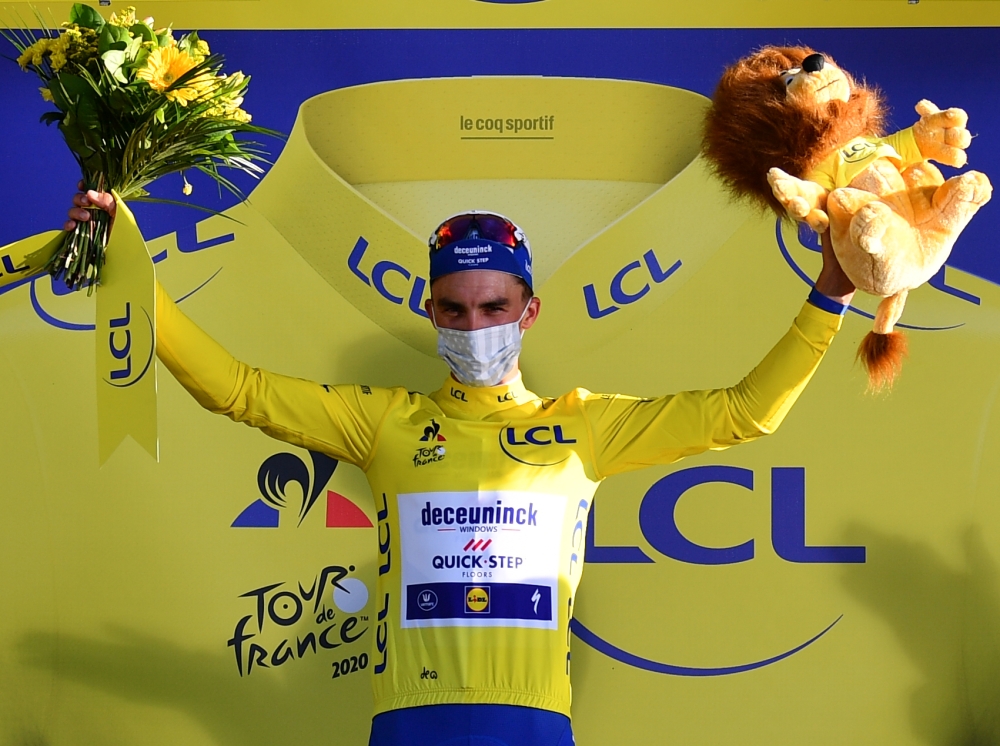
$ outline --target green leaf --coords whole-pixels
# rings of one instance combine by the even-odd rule
[[[126,61],[130,66],[134,65],[134,62],[139,53],[142,48],[142,38],[133,38],[128,44],[125,50]]]
[[[123,84],[127,84],[128,82],[121,69],[126,61],[126,52],[119,50],[111,50],[101,55],[105,66],[109,73],[113,76],[115,80]]]
[[[131,40],[130,36],[127,29],[122,28],[108,24],[102,28],[98,41],[98,52],[101,56],[106,52],[112,50],[125,50]]]
[[[111,33],[114,40],[116,42],[128,44],[131,40],[130,29],[108,24],[106,27],[111,29]]]
[[[196,31],[192,31],[182,37],[177,46],[183,51],[190,53],[191,49],[195,47],[199,39],[198,35]]]
[[[148,58],[151,50],[147,47],[140,46],[133,56],[130,65],[131,68],[137,70],[145,67]]]
[[[77,24],[81,26],[95,30],[99,30],[106,25],[102,16],[93,8],[87,5],[80,3],[75,3],[70,12],[69,22]]]
[[[110,50],[115,40],[110,29],[113,28],[109,25],[105,25],[101,30],[98,40],[98,54],[101,55]]]
[[[128,196],[125,201],[132,202],[142,202],[160,204],[165,204],[188,207],[230,220],[241,225],[245,225],[243,222],[225,213],[210,208],[195,204],[178,200],[174,200],[141,196]]]
[[[161,106],[155,110],[154,114],[154,118],[157,122],[161,124],[165,124],[164,108]]]
[[[58,106],[72,116],[67,116],[62,123],[62,129],[69,127],[81,130],[81,137],[99,144],[92,149],[99,149],[101,126],[99,111],[100,105],[99,96],[90,83],[76,75],[62,73],[57,76],[50,88]]]
[[[62,122],[65,116],[65,114],[61,112],[45,112],[40,118],[40,122],[49,125],[55,122]]]
[[[156,37],[152,29],[144,23],[137,23],[128,29],[134,37],[146,42],[156,41]]]

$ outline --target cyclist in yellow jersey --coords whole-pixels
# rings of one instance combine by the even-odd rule
[[[808,382],[835,335],[854,290],[824,237],[823,271],[789,331],[744,379],[729,389],[685,392],[649,399],[574,390],[555,399],[538,397],[524,386],[518,367],[521,335],[537,321],[541,301],[533,296],[530,244],[517,226],[502,216],[476,211],[448,218],[430,237],[431,297],[425,307],[439,333],[438,350],[453,372],[442,388],[431,395],[357,385],[325,385],[266,372],[237,361],[189,320],[159,288],[157,298],[157,355],[203,407],[258,428],[274,437],[358,466],[365,472],[376,500],[379,551],[372,681],[376,700],[370,745],[425,746],[475,743],[562,746],[573,743],[570,721],[569,624],[582,569],[587,519],[595,491],[603,477],[749,441],[774,431]],[[111,196],[92,192],[76,195],[67,228],[89,218],[88,205],[115,211]]]

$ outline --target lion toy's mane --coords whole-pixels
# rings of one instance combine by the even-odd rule
[[[815,52],[807,47],[775,47],[769,46],[727,68],[719,83],[705,121],[703,136],[703,150],[717,175],[735,197],[750,200],[784,218],[785,210],[774,196],[767,179],[768,170],[775,167],[801,179],[839,146],[859,136],[882,136],[886,110],[878,90],[859,83],[848,75],[852,93],[848,102],[833,101],[812,112],[788,104],[780,72],[801,66],[804,59]]]

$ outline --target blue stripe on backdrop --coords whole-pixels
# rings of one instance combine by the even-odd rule
[[[646,81],[682,87],[710,96],[722,67],[760,44],[805,43],[829,53],[846,69],[879,85],[886,94],[897,128],[914,122],[913,104],[926,97],[943,107],[956,104],[970,112],[970,128],[977,137],[970,150],[970,166],[1000,181],[1000,97],[995,96],[994,72],[984,63],[1000,45],[1000,29],[948,29],[708,30],[657,29],[248,31],[210,31],[205,34],[215,50],[227,55],[229,70],[241,69],[254,77],[246,105],[258,124],[289,132],[301,101],[326,90],[383,80],[470,75],[535,75],[597,77]],[[57,131],[38,124],[38,117],[48,108],[38,95],[36,81],[9,62],[0,65],[0,171],[4,176],[0,194],[6,208],[0,224],[0,245],[61,225],[69,194],[79,175]],[[999,210],[996,202],[987,205],[961,236],[949,264],[1000,284],[1000,256],[991,249]],[[183,208],[137,204],[135,211],[148,239],[191,226],[205,214]],[[207,179],[194,179],[197,203],[221,210],[236,201],[227,195],[220,199]],[[153,187],[155,196],[180,199],[180,179],[175,177]],[[412,116],[434,116],[432,101]],[[254,186],[249,178],[237,177],[236,181],[247,191]],[[281,143],[270,143],[276,156]],[[14,51],[4,41],[3,54]]]

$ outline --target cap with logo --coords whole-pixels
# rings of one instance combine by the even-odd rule
[[[531,248],[524,232],[514,223],[504,216],[489,211],[468,211],[453,216],[442,222],[429,237],[431,281],[450,273],[473,270],[491,270],[513,275],[525,281],[529,288],[533,288]]]

